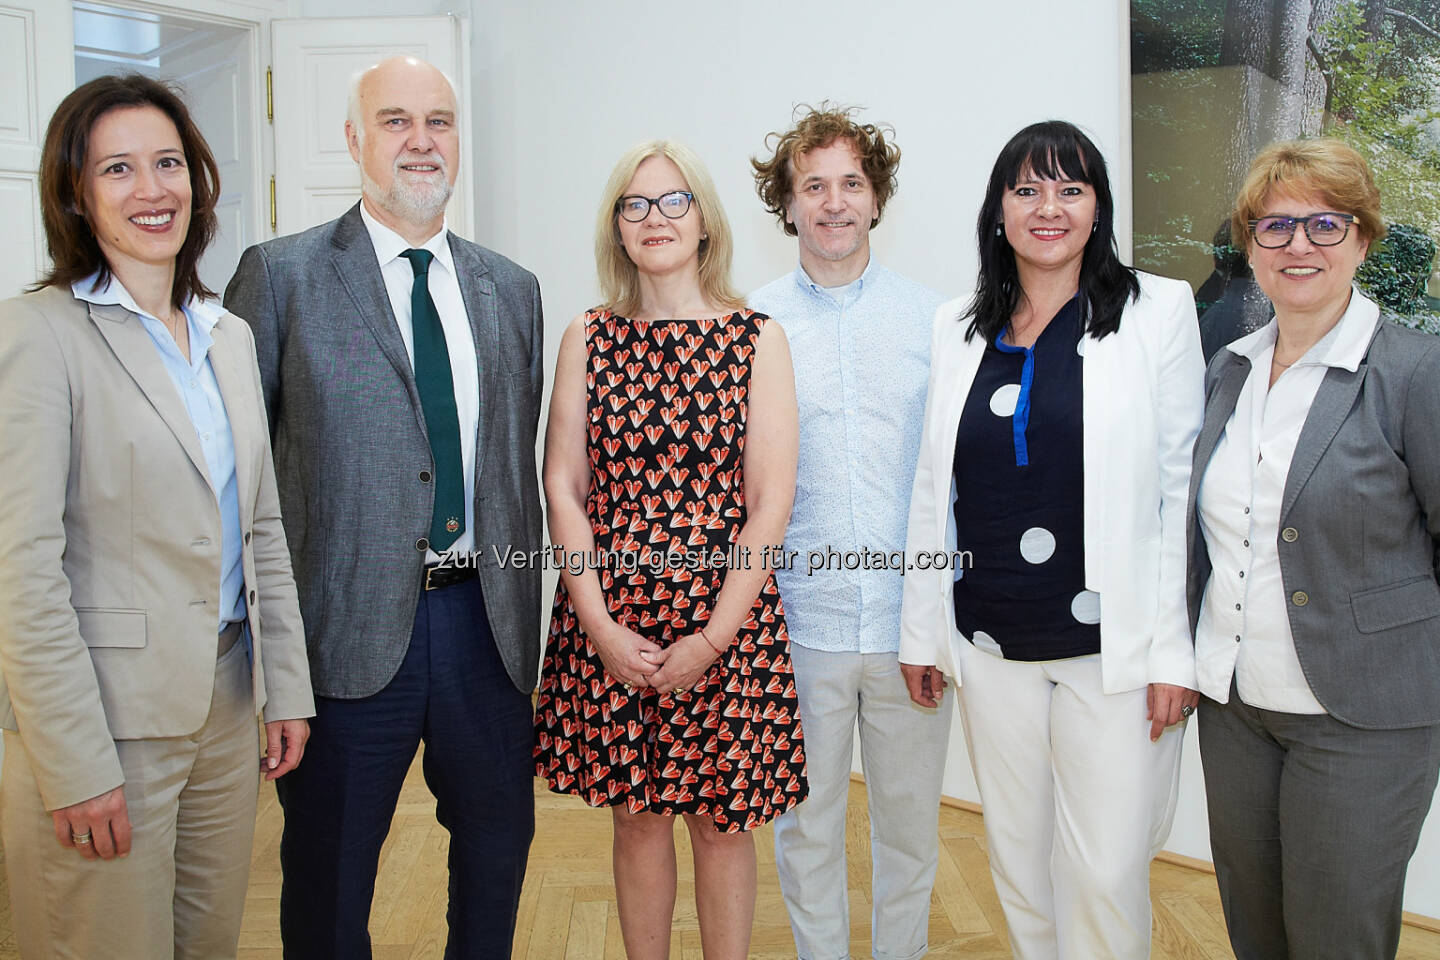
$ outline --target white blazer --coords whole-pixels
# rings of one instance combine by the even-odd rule
[[[1141,273],[1139,300],[1126,304],[1118,332],[1101,339],[1082,338],[1083,368],[1085,587],[1101,594],[1101,655],[1103,687],[1107,694],[1137,689],[1155,681],[1195,688],[1194,650],[1187,616],[1185,515],[1192,449],[1203,418],[1203,360],[1193,297],[1187,283]],[[931,363],[924,425],[909,513],[906,556],[955,550],[953,463],[958,424],[986,345],[979,335],[966,342],[963,298],[940,306],[933,326]],[[903,663],[935,666],[960,684],[954,644],[969,642],[955,628],[952,570],[920,570],[910,563],[904,581],[900,659]]]

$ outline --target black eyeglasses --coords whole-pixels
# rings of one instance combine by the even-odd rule
[[[693,195],[685,191],[671,191],[657,198],[648,198],[636,195],[623,196],[617,201],[616,208],[622,218],[630,222],[641,222],[648,216],[652,205],[658,208],[663,216],[669,219],[679,219],[686,215],[692,203]]]
[[[1352,215],[1334,212],[1320,212],[1304,217],[1269,216],[1247,221],[1258,246],[1269,248],[1281,248],[1290,244],[1298,227],[1302,225],[1309,241],[1316,246],[1331,246],[1340,244],[1346,238],[1350,224],[1356,219]]]

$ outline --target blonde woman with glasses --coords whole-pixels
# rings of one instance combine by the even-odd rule
[[[601,204],[595,255],[606,302],[574,319],[561,341],[546,439],[544,476],[551,534],[562,566],[537,706],[536,772],[555,790],[612,809],[616,894],[627,955],[634,960],[668,957],[677,881],[673,832],[675,817],[683,817],[694,849],[696,901],[706,959],[747,957],[756,885],[753,831],[806,797],[805,765],[783,611],[772,572],[788,520],[796,475],[798,414],[785,334],[766,316],[747,310],[730,285],[730,232],[709,176],[693,153],[677,144],[657,140],[634,147],[617,163]]]

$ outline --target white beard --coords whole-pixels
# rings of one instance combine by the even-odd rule
[[[419,225],[428,224],[443,213],[454,190],[448,179],[445,160],[438,153],[427,156],[398,158],[393,166],[391,184],[388,190],[382,189],[361,166],[362,193],[375,204],[405,222]],[[433,184],[413,182],[401,167],[402,163],[433,162],[439,169],[440,175]]]

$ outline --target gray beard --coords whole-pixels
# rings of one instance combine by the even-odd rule
[[[449,199],[453,192],[453,186],[442,177],[443,189],[436,190],[416,189],[414,185],[404,181],[402,171],[396,170],[389,190],[384,190],[361,168],[362,193],[378,206],[404,222],[420,225],[427,224],[443,214]]]

